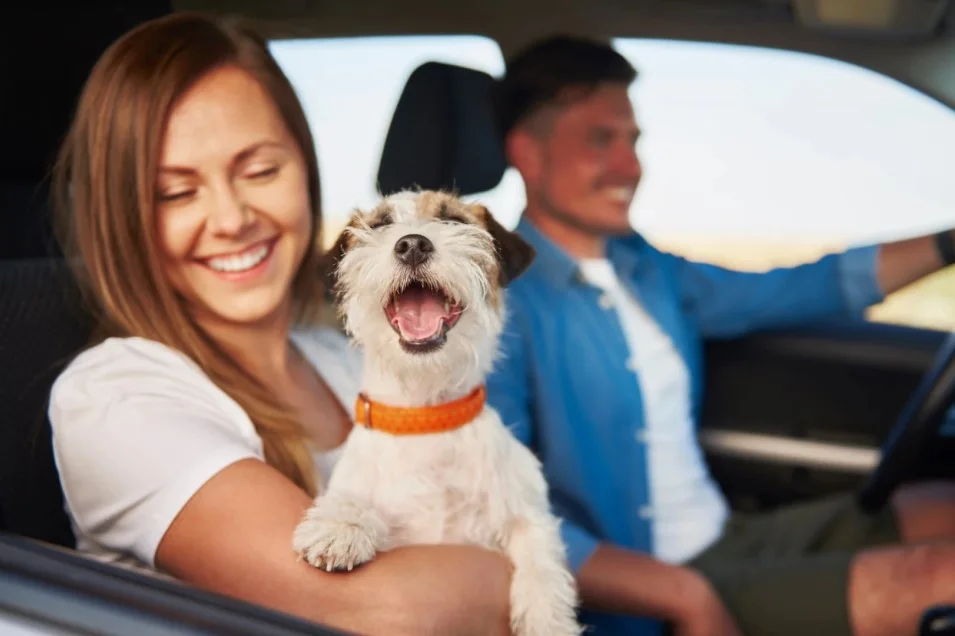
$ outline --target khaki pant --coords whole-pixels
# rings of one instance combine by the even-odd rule
[[[710,580],[736,619],[745,636],[850,636],[847,596],[849,566],[854,553],[869,547],[900,542],[900,534],[893,510],[889,507],[873,515],[864,514],[855,504],[854,496],[846,494],[789,506],[767,513],[733,515],[721,539],[687,565],[696,568]]]

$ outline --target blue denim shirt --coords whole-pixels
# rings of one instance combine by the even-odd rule
[[[543,463],[555,512],[562,517],[562,531],[571,566],[576,572],[602,541],[645,553],[653,553],[651,521],[640,514],[649,497],[645,446],[637,440],[644,423],[643,403],[633,372],[627,368],[628,345],[614,310],[602,308],[598,301],[601,292],[579,277],[575,260],[542,235],[525,217],[516,229],[538,252],[529,269],[509,286],[507,298],[508,315],[501,343],[502,356],[488,380],[489,401],[520,440],[531,447]],[[866,307],[883,299],[876,276],[876,246],[867,246],[824,257],[813,263],[761,273],[737,272],[661,252],[636,233],[609,241],[607,254],[619,277],[671,339],[690,371],[694,418],[698,420],[703,388],[702,339],[738,336],[755,329],[780,327],[830,318],[860,316]],[[581,617],[600,634],[659,634],[660,622],[585,612]]]

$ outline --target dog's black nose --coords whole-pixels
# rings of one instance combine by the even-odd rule
[[[427,261],[431,256],[435,250],[433,243],[427,238],[419,234],[410,234],[402,237],[396,242],[394,249],[395,254],[399,261],[410,266],[417,266]]]

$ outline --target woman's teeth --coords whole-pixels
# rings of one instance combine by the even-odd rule
[[[270,245],[262,245],[240,254],[213,258],[207,261],[210,268],[217,271],[227,273],[236,273],[246,271],[255,267],[265,260],[271,250]]]

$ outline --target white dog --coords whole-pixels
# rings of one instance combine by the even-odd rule
[[[538,460],[503,424],[497,412],[484,403],[484,379],[495,359],[503,320],[503,287],[530,264],[534,250],[518,236],[500,226],[483,206],[466,204],[448,193],[427,191],[393,194],[368,214],[356,213],[333,250],[339,307],[349,334],[364,351],[363,391],[356,407],[356,424],[325,492],[318,497],[295,532],[293,548],[312,565],[330,570],[348,570],[372,559],[377,552],[407,544],[466,543],[504,551],[514,566],[510,599],[512,633],[524,636],[568,636],[582,633],[575,616],[577,597],[573,576],[569,572],[556,518],[550,513],[546,485]]]

